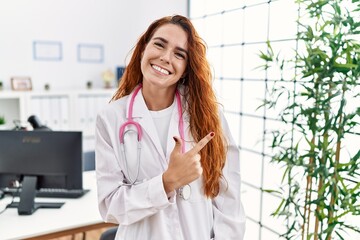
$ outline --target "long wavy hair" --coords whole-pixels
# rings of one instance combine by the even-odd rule
[[[215,137],[200,151],[203,174],[204,193],[207,197],[212,198],[216,197],[219,193],[220,189],[220,181],[223,176],[222,173],[226,158],[226,143],[224,135],[222,131],[218,110],[218,105],[215,94],[212,87],[212,76],[210,67],[206,57],[206,44],[199,36],[189,19],[183,16],[177,15],[160,18],[153,22],[139,39],[134,49],[130,61],[126,67],[118,88],[111,101],[113,101],[122,97],[130,94],[137,85],[142,82],[143,78],[141,70],[141,57],[147,44],[151,39],[154,33],[157,29],[165,24],[174,24],[180,26],[188,34],[188,60],[186,72],[186,76],[183,81],[177,82],[185,85],[184,98],[187,104],[184,106],[190,117],[190,131],[195,141],[199,141],[211,131],[215,133]]]

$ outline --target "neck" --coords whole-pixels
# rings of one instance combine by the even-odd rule
[[[165,109],[169,107],[170,107],[174,100],[175,90],[175,89],[171,91],[167,90],[160,90],[152,91],[146,88],[142,88],[142,93],[146,104],[149,110],[153,111],[157,111]]]

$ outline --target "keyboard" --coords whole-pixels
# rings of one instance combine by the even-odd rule
[[[85,189],[62,189],[46,188],[42,188],[36,191],[36,197],[53,198],[79,198],[91,190]],[[22,189],[18,190],[17,188],[5,188],[3,190],[5,194],[10,194],[15,196],[19,196]]]

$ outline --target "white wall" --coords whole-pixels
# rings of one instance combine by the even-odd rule
[[[165,15],[179,14],[187,15],[187,0],[71,0],[0,0],[0,78],[3,82],[5,91],[11,88],[10,80],[11,76],[31,76],[34,90],[42,90],[46,83],[50,84],[51,89],[82,89],[89,80],[93,81],[94,87],[103,87],[101,73],[109,68],[115,72],[115,67],[125,65],[125,59],[141,33],[145,31],[148,25],[154,20]],[[62,47],[62,59],[58,61],[34,60],[33,41],[43,41],[60,42]],[[104,46],[104,61],[100,63],[86,63],[78,61],[78,44],[98,44]]]

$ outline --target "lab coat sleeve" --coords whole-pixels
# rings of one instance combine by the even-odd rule
[[[158,175],[153,178],[138,184],[131,186],[123,185],[123,174],[114,150],[116,140],[111,132],[114,127],[109,126],[109,121],[105,120],[98,114],[96,124],[96,143],[95,147],[96,155],[96,166],[97,184],[99,208],[100,213],[105,222],[110,222],[124,225],[128,225],[141,220],[158,212],[173,203],[173,198],[168,199],[163,187],[162,179],[162,175]]]
[[[228,141],[227,158],[223,171],[224,179],[221,180],[221,187],[219,195],[213,199],[214,227],[214,235],[216,240],[241,240],[244,238],[245,228],[245,215],[243,206],[241,202],[241,187],[240,166],[239,151],[233,138],[231,135],[227,122],[222,112],[221,115],[224,133]]]

